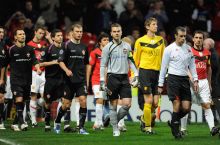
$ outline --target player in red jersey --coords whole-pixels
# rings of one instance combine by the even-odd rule
[[[106,96],[103,91],[100,91],[100,63],[102,50],[104,47],[109,41],[109,35],[105,33],[103,33],[99,35],[98,40],[98,47],[91,51],[89,61],[89,65],[87,73],[87,86],[89,86],[90,77],[91,75],[92,88],[96,102],[95,108],[96,112],[96,118],[93,127],[94,130],[99,130],[99,129],[103,130],[103,123],[102,119],[103,115],[103,101],[106,100]]]
[[[207,50],[203,48],[203,43],[204,35],[202,31],[195,31],[193,39],[194,45],[192,49],[193,54],[195,58],[196,68],[197,73],[199,82],[199,89],[198,93],[196,93],[192,91],[192,100],[195,100],[192,102],[196,103],[201,104],[202,107],[204,111],[206,121],[207,121],[210,131],[211,136],[213,136],[219,133],[219,128],[215,127],[214,123],[214,119],[212,111],[210,107],[212,101],[210,92],[211,88],[211,75],[210,56],[210,52]],[[182,127],[180,128],[186,128],[184,127],[180,126]]]
[[[32,69],[32,76],[31,95],[31,99],[29,104],[30,106],[28,107],[28,105],[25,107],[29,108],[30,108],[30,115],[32,123],[32,127],[38,126],[37,125],[36,117],[37,109],[37,96],[39,93],[42,98],[43,96],[43,94],[45,82],[45,68],[43,67],[41,67],[42,74],[41,75],[37,75],[36,69],[34,66]],[[38,60],[38,62],[41,58],[43,52],[44,54],[44,48],[48,46],[48,42],[44,40],[44,37],[47,38],[50,43],[52,42],[52,39],[51,39],[49,34],[44,27],[40,26],[37,26],[34,31],[34,35],[35,34],[32,40],[27,43],[27,45],[32,47],[34,50],[36,57]]]

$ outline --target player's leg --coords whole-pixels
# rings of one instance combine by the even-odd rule
[[[40,78],[38,74],[34,71],[32,71],[32,78],[31,93],[31,97],[29,106],[30,110],[31,121],[32,123],[32,127],[36,127],[37,125],[36,117],[37,113],[37,94],[39,91],[40,86],[39,81]]]
[[[131,87],[127,76],[123,76],[122,78],[120,90],[120,95],[121,101],[120,99],[121,106],[119,110],[118,108],[118,113],[119,129],[121,131],[125,131],[127,130],[124,123],[120,124],[120,121],[123,120],[124,122],[124,118],[128,113],[131,106],[131,97],[132,99]],[[119,104],[119,101],[118,102]]]
[[[119,119],[118,126],[119,130],[123,132],[126,132],[127,130],[126,125],[125,127],[124,116],[120,121]],[[118,99],[117,108],[117,114],[119,111],[119,109],[120,111],[123,105],[122,99]]]
[[[5,130],[3,129],[7,129],[4,127],[3,119],[4,121],[4,112],[5,108],[4,101],[5,85],[3,84],[1,85],[0,86],[0,129]]]
[[[79,113],[80,107],[79,98],[77,97],[74,98],[75,102],[75,110],[76,124],[76,128],[79,129]]]
[[[84,126],[87,114],[87,89],[86,85],[79,85],[78,83],[76,91],[76,95],[79,99],[80,106],[79,113],[79,134],[88,135],[89,133],[85,130]]]
[[[210,131],[210,132],[212,136],[216,135],[219,131],[219,128],[215,127],[214,120],[214,118],[213,113],[211,109],[211,105],[212,99],[211,101],[211,96],[209,88],[208,81],[207,79],[203,80],[199,80],[199,94],[201,98],[201,104],[204,111],[206,121],[207,121]]]
[[[103,130],[104,129],[103,127],[103,123],[102,119],[103,115],[103,93],[104,92],[100,91],[100,86],[98,85],[93,85],[92,90],[93,88],[94,97],[96,102],[95,105],[96,117],[95,122],[93,126],[93,129],[96,130],[101,130],[99,129]]]

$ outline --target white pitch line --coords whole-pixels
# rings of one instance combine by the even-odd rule
[[[11,141],[4,139],[0,139],[0,142],[2,142],[8,145],[20,145],[18,144],[17,144]]]

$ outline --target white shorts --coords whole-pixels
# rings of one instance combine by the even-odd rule
[[[45,70],[44,72],[43,70],[41,75],[38,75],[36,71],[32,71],[32,79],[31,92],[34,93],[38,93],[43,94],[44,90],[45,82]]]
[[[199,80],[198,86],[199,84],[199,89],[198,93],[195,93],[191,88],[192,98],[192,102],[196,104],[207,103],[211,103],[212,99],[211,101],[211,96],[210,91],[209,84],[207,79],[201,79],[203,80]]]
[[[10,76],[7,76],[6,86],[5,90],[6,88],[6,94],[5,92],[4,98],[8,99],[12,99],[13,98],[11,90],[10,81]]]
[[[107,100],[106,92],[104,91],[100,91],[100,85],[93,85],[92,88],[94,94],[94,98],[101,98],[105,100]]]

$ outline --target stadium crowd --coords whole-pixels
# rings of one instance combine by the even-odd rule
[[[93,93],[95,100],[96,119],[93,126],[93,130],[103,130],[110,122],[113,128],[113,136],[120,136],[120,131],[127,131],[123,118],[127,115],[131,105],[131,87],[138,87],[138,100],[139,106],[143,113],[140,117],[141,129],[146,134],[155,134],[154,126],[155,122],[155,110],[158,106],[161,94],[166,90],[169,98],[173,105],[172,119],[168,123],[173,136],[177,139],[183,138],[186,133],[187,116],[190,112],[191,102],[201,104],[212,136],[220,134],[220,130],[217,126],[216,111],[220,116],[220,75],[219,71],[220,39],[220,0],[132,0],[24,0],[14,1],[8,0],[0,10],[0,44],[0,66],[1,70],[0,81],[0,129],[5,129],[4,123],[7,119],[4,110],[10,110],[12,101],[15,106],[16,114],[10,129],[14,131],[28,130],[28,119],[32,127],[38,127],[36,116],[38,105],[44,109],[45,127],[46,132],[51,130],[51,106],[53,101],[60,100],[57,109],[57,114],[54,121],[53,129],[58,135],[61,131],[61,120],[64,116],[64,132],[77,132],[84,135],[89,134],[84,126],[87,114],[87,94]],[[70,124],[71,113],[70,109],[74,96],[77,121],[77,126],[73,128]],[[104,108],[108,108],[109,112],[106,118]]]

